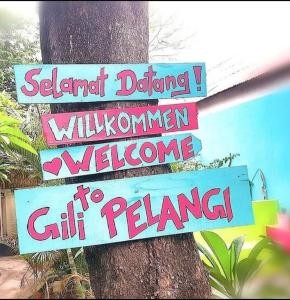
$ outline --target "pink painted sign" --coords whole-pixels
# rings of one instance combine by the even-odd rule
[[[47,114],[42,116],[42,124],[45,137],[48,145],[58,145],[78,143],[132,137],[161,134],[166,133],[191,130],[198,128],[197,111],[196,103],[183,103],[181,104],[170,105],[150,106],[105,110],[101,110],[81,112],[74,112],[55,114]]]

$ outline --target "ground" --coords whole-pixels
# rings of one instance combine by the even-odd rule
[[[24,260],[17,256],[13,256],[9,257],[0,257],[0,299],[14,299],[12,298],[20,299],[26,299],[32,294],[31,290],[33,281],[31,277],[26,274],[28,265]],[[24,285],[25,286],[21,287],[21,283],[25,275]]]

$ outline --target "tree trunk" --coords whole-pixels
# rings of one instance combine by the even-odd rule
[[[118,63],[148,63],[148,3],[140,1],[88,1],[62,2],[42,2],[40,12],[40,34],[43,63],[52,64],[60,63],[83,64],[95,63],[99,64]],[[91,285],[96,298],[210,298],[210,290],[207,274],[201,262],[192,234],[179,235],[117,244],[89,247],[84,250],[89,268]],[[166,173],[170,171],[169,166],[157,166],[75,178],[66,182],[80,182],[129,177]],[[90,103],[51,105],[52,112],[76,111],[157,104],[158,100],[149,102],[143,101]]]

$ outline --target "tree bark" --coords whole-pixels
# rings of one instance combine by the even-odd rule
[[[64,63],[79,64],[138,63],[148,63],[148,42],[149,38],[148,25],[148,3],[140,1],[67,1],[59,2],[42,2],[40,9],[40,34],[43,63],[50,64]],[[211,293],[207,274],[201,262],[192,233],[172,236],[117,244],[89,247],[84,250],[89,268],[91,284],[96,298],[209,298]],[[157,166],[75,178],[67,182],[81,182],[139,176],[143,176],[170,172],[169,166]],[[144,101],[90,103],[51,105],[52,112],[76,111],[135,106],[142,106],[157,104],[157,100],[148,102]]]

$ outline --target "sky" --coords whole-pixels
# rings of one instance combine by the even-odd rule
[[[184,33],[191,31],[195,33],[190,42],[187,48],[180,52],[177,60],[181,62],[199,61],[203,61],[207,64],[208,82],[208,88],[209,92],[213,93],[240,82],[259,74],[273,65],[290,59],[290,40],[286,38],[290,22],[289,14],[290,10],[290,3],[277,1],[261,3],[257,1],[241,2],[220,1],[210,2],[197,1],[191,2],[180,1],[178,2],[151,2],[152,7],[156,6],[160,14],[171,15],[179,22],[183,23],[182,27]]]
[[[0,8],[4,7],[21,16],[26,17],[30,19],[32,18],[36,23],[38,19],[37,9],[38,1],[1,1],[0,4]]]
[[[290,9],[290,3],[281,1],[263,2],[256,1],[234,2],[222,1],[216,2],[192,1],[155,1],[149,3],[149,8],[161,21],[171,18],[174,24],[179,27],[178,37],[185,37],[192,36],[186,42],[186,47],[174,57],[174,62],[205,62],[208,76],[208,95],[210,95],[253,77],[277,64],[290,60],[290,42],[287,31],[290,27],[289,13]],[[37,21],[37,1],[1,1],[0,7],[5,7],[20,15]]]

